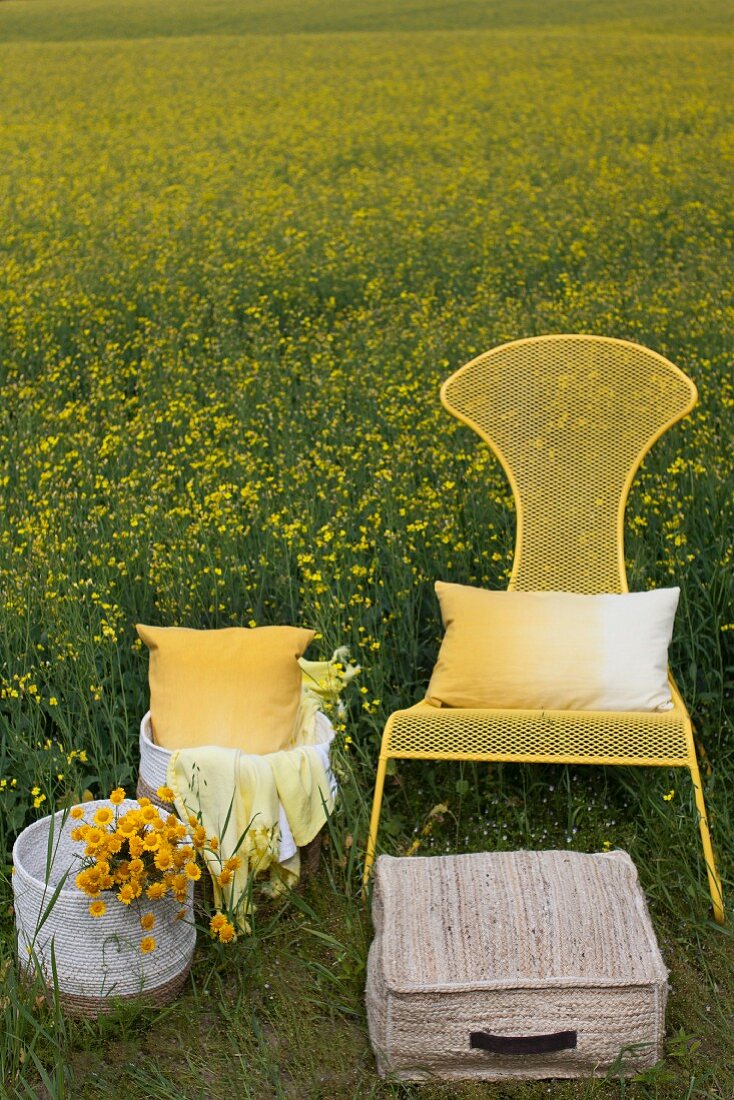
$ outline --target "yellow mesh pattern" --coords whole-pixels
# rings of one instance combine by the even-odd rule
[[[382,750],[388,755],[398,757],[461,758],[551,762],[586,762],[623,764],[684,765],[689,757],[688,719],[684,709],[677,706],[674,710],[658,713],[624,712],[583,712],[504,710],[483,710],[436,708],[423,702],[408,710],[396,712],[389,718]]]
[[[696,387],[678,368],[658,354],[628,341],[581,335],[531,337],[487,351],[460,369],[445,382],[440,396],[447,409],[476,430],[498,456],[511,482],[517,510],[516,548],[510,588],[594,593],[627,591],[623,546],[624,509],[631,481],[645,453],[666,428],[686,414],[696,402]]]

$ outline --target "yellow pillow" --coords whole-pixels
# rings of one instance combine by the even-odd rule
[[[431,704],[467,708],[550,710],[650,711],[671,709],[672,703],[667,672],[667,656],[680,589],[662,589],[641,593],[586,595],[561,592],[492,591],[438,581],[436,588],[446,632],[426,697]]]
[[[137,632],[150,651],[149,679],[152,730],[155,742],[169,750],[208,744],[241,749],[247,753],[264,754],[286,748],[292,739],[298,718],[302,675],[298,660],[314,636],[313,630],[282,626],[204,630],[138,625]]]

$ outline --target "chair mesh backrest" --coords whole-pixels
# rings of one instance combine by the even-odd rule
[[[441,399],[447,409],[478,432],[499,458],[513,488],[517,515],[516,547],[510,588],[591,593],[627,591],[623,540],[625,504],[632,479],[643,457],[658,437],[696,405],[696,387],[686,375],[661,355],[627,341],[583,335],[541,336],[506,344],[486,352],[459,369],[442,386]]]

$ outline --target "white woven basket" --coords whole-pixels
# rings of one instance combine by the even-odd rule
[[[60,812],[31,824],[18,836],[13,849],[13,884],[19,965],[24,971],[32,967],[32,952],[36,956],[47,984],[52,986],[52,943],[61,1003],[68,1010],[80,1015],[95,1015],[111,1008],[113,999],[144,996],[160,1004],[172,999],[184,983],[190,967],[196,938],[193,920],[193,890],[189,887],[185,918],[177,918],[181,907],[172,897],[155,900],[145,899],[139,911],[137,905],[123,906],[109,891],[100,896],[108,904],[103,918],[91,918],[88,909],[90,899],[77,888],[75,882],[85,844],[71,840],[70,832],[79,823]],[[142,955],[140,913],[154,913],[155,951]],[[38,927],[55,889],[68,870],[68,875],[45,921]],[[107,800],[85,803],[86,819],[90,820],[96,808],[112,805]],[[49,835],[52,829],[52,859],[47,876]],[[137,807],[128,799],[119,806],[123,811]]]
[[[141,721],[139,738],[140,756],[139,778],[137,788],[137,796],[146,796],[163,810],[176,812],[172,804],[162,802],[157,796],[157,789],[167,784],[167,771],[172,752],[154,742],[152,732],[151,716],[149,710]],[[315,734],[314,747],[319,749],[333,796],[337,793],[337,782],[330,765],[329,749],[335,734],[334,728],[326,715],[319,711],[315,717]],[[285,814],[281,806],[279,823],[281,840],[280,845],[279,861],[283,862],[291,857],[296,851],[296,846]],[[304,865],[304,849],[302,849],[302,868]]]

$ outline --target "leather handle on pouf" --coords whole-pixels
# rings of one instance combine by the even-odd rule
[[[550,1034],[530,1036],[500,1036],[480,1031],[470,1032],[470,1048],[479,1049],[498,1054],[521,1055],[546,1053],[577,1048],[577,1031],[564,1031]]]

